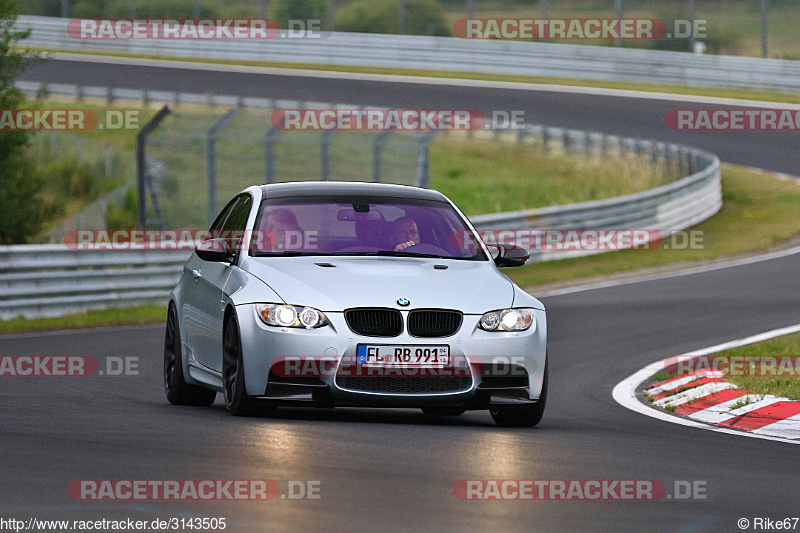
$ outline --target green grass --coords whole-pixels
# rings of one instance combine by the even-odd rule
[[[654,375],[652,379],[657,382],[662,382],[670,379],[674,377],[673,375],[664,371],[661,371]]]
[[[619,273],[649,267],[658,267],[684,263],[688,264],[718,259],[723,257],[767,250],[780,243],[800,236],[800,186],[792,182],[778,180],[768,175],[751,171],[741,167],[722,165],[723,206],[718,214],[692,229],[703,232],[705,248],[698,250],[630,250],[600,254],[592,256],[539,263],[505,271],[521,287],[530,287],[535,295],[537,285]]]
[[[144,305],[135,307],[123,308],[112,308],[59,317],[30,319],[16,318],[0,321],[0,334],[38,331],[83,328],[154,323],[166,321],[166,306],[152,305]]]
[[[551,155],[544,155],[536,148],[528,145],[510,144],[484,139],[448,136],[438,136],[432,144],[430,151],[430,187],[445,194],[468,215],[474,215],[526,209],[608,198],[650,189],[671,181],[668,177],[654,173],[644,158],[610,157],[602,160],[592,157],[583,157],[556,151]]]
[[[120,187],[135,181],[135,138],[138,128],[125,130],[49,131],[33,132],[26,156],[35,164],[35,172],[44,177],[45,184],[39,200],[53,206],[48,221],[36,234],[29,236],[29,242],[49,242],[53,229],[97,200]],[[138,112],[141,126],[152,116],[154,110],[138,108],[132,109],[117,105],[109,106],[87,102],[68,102],[47,99],[28,104],[44,109],[87,109],[96,112],[102,123],[106,122],[106,111]],[[97,211],[84,218],[85,225],[102,224],[101,212]]]
[[[760,394],[767,394],[800,400],[800,368],[793,366],[794,373],[790,375],[786,368],[776,376],[735,376],[731,375],[725,376],[727,380],[747,390]],[[751,356],[783,356],[790,357],[794,363],[800,358],[800,334],[794,334],[779,337],[765,341],[720,352],[716,355],[753,357]]]
[[[60,98],[39,99],[38,107],[45,109],[82,109],[94,111],[98,116],[100,123],[104,123],[107,111],[135,111],[138,115],[138,127],[130,129],[101,129],[97,128],[93,130],[74,132],[87,138],[112,146],[132,151],[136,149],[136,135],[141,127],[145,125],[155,114],[158,110],[148,107],[143,107],[137,104],[133,105],[125,105],[117,102],[111,105],[99,103],[93,99],[88,99],[80,102],[66,101]],[[72,132],[56,132],[66,135],[72,135]],[[40,134],[46,132],[38,132],[33,135]]]
[[[259,61],[237,61],[171,57],[152,55],[127,55],[108,52],[82,52],[68,51],[71,53],[106,56],[120,56],[147,59],[201,63],[250,66],[287,69],[294,69],[386,75],[425,77],[538,84],[548,84],[581,87],[601,88],[685,95],[690,95],[787,103],[800,103],[800,94],[790,94],[772,91],[756,91],[740,89],[697,87],[639,82],[621,82],[597,80],[585,80],[555,77],[510,75],[504,74],[486,74],[469,72],[375,67],[362,67],[354,65],[328,65],[324,64]],[[61,50],[42,49],[43,52],[65,52]]]

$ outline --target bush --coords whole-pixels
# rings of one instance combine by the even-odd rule
[[[281,28],[286,28],[288,20],[321,20],[321,28],[325,28],[327,20],[327,0],[272,0],[270,3],[270,17],[277,20]]]
[[[0,134],[0,244],[11,244],[25,242],[39,230],[52,212],[52,206],[41,197],[45,179],[35,174],[27,153],[30,143],[30,133],[25,131],[6,131]],[[33,56],[16,48],[28,33],[12,30],[16,18],[17,6],[15,0],[0,0],[0,109],[6,110],[30,107],[23,95],[14,85],[14,79],[25,68],[25,59]]]
[[[87,164],[79,165],[75,159],[57,159],[37,166],[35,171],[44,179],[46,189],[55,196],[72,199],[89,200],[95,199],[101,193],[99,180],[93,176]]]
[[[56,17],[60,17],[61,13],[61,4],[60,0],[26,0],[20,10],[20,14],[31,15],[47,16]]]
[[[340,10],[336,18],[336,30],[348,32],[394,34],[399,33],[398,7],[397,0],[355,0],[346,7]],[[452,32],[446,21],[440,4],[435,0],[405,0],[405,33],[412,35],[424,35],[451,36]]]
[[[703,38],[698,38],[697,41],[705,43],[707,48],[705,53],[709,54],[728,53],[733,53],[739,39],[739,35],[716,28],[709,27],[706,31],[707,37]],[[690,52],[690,39],[686,38],[663,38],[658,40],[648,41],[648,47],[656,50]],[[667,28],[674,27],[673,21],[663,17],[662,20],[665,20]]]
[[[128,230],[136,227],[137,219],[137,191],[135,187],[131,187],[126,190],[125,196],[121,205],[109,204],[106,209],[106,227],[110,230]]]

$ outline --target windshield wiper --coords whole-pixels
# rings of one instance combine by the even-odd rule
[[[399,257],[437,258],[440,259],[453,259],[450,257],[434,254],[430,254],[409,252],[389,250],[379,250],[381,251],[369,252],[345,252],[329,254],[336,256],[376,256]]]
[[[324,252],[291,251],[285,250],[287,251],[273,252],[258,252],[253,255],[258,256],[283,256],[287,257],[310,256],[330,256],[335,254]]]

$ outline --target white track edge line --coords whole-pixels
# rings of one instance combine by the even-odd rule
[[[540,292],[536,292],[535,287],[529,287],[527,291],[538,298],[542,298],[611,287],[643,282],[653,281],[709,272],[729,268],[748,265],[760,262],[778,259],[800,253],[800,245],[787,249],[749,257],[720,262],[702,266],[683,269],[670,272],[605,281]]]
[[[636,388],[644,381],[662,369],[665,362],[672,358],[666,358],[646,366],[620,382],[613,388],[612,395],[617,403],[630,410],[646,416],[681,425],[723,433],[793,444],[800,444],[800,440],[795,440],[758,434],[719,427],[668,414],[646,405],[637,399],[635,395]],[[682,354],[688,356],[701,356],[770,339],[784,335],[800,332],[800,323],[792,326],[783,327],[744,338],[730,341],[713,346]]]

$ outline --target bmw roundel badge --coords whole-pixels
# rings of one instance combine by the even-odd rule
[[[408,299],[404,298],[400,298],[397,300],[397,304],[400,306],[401,306],[405,307],[410,305],[410,301]]]

